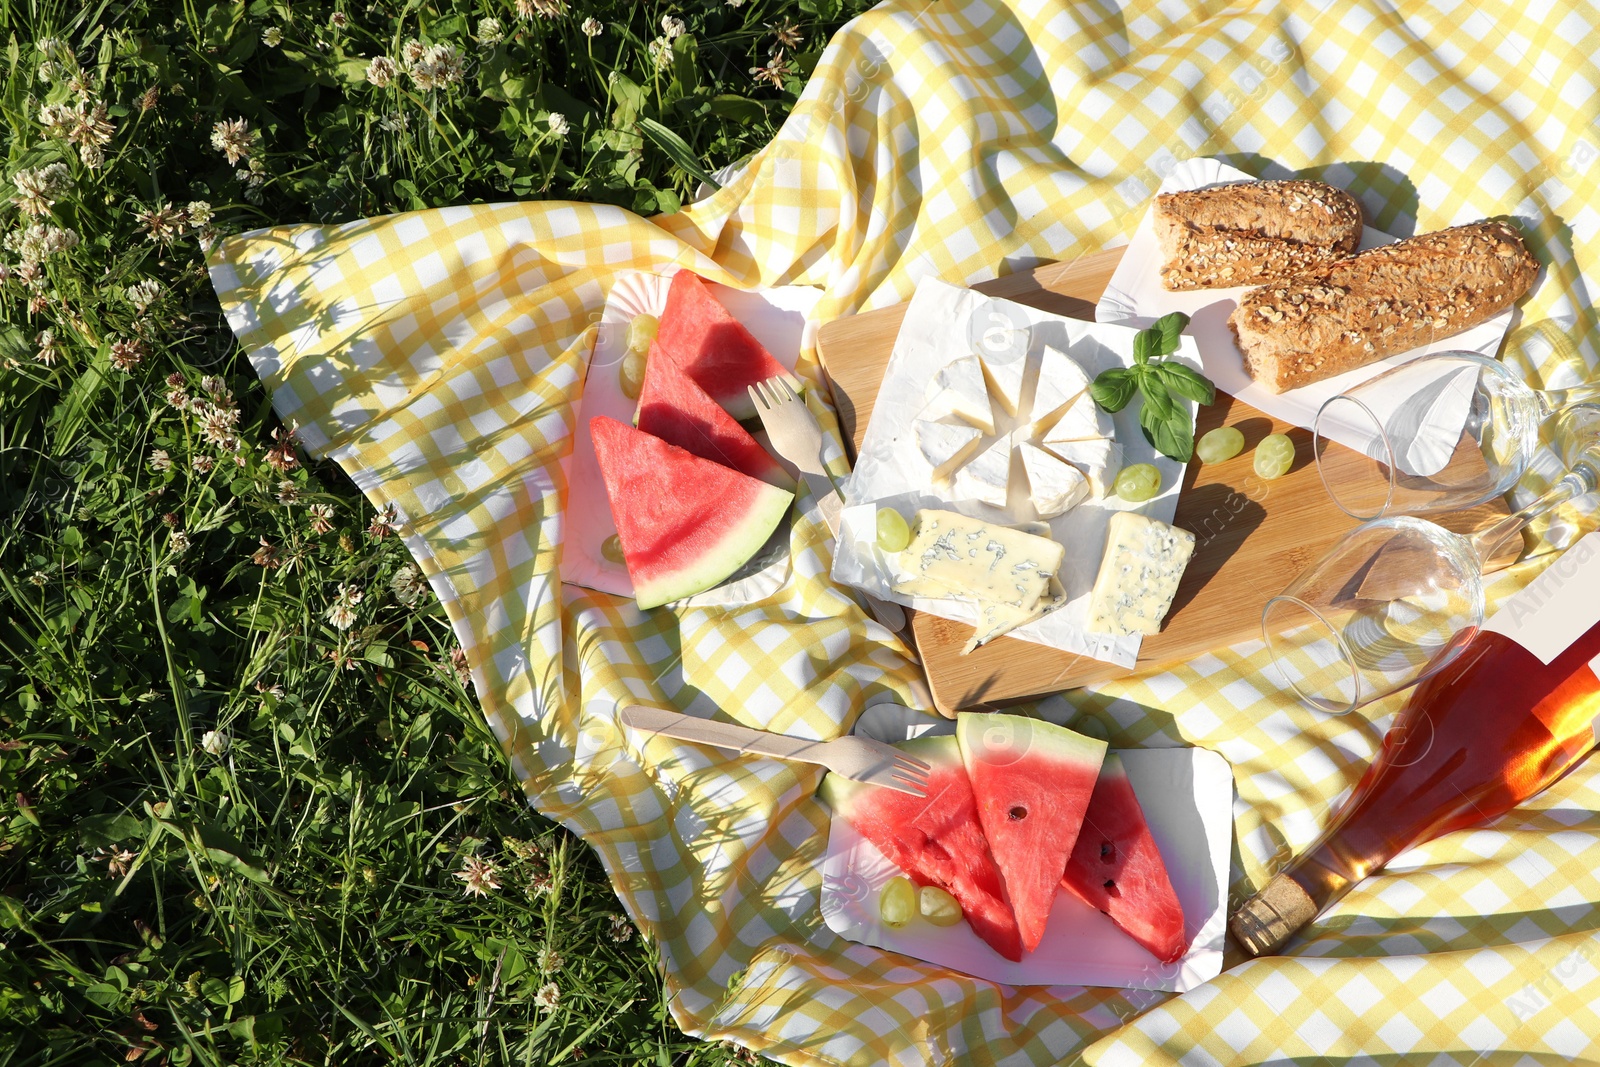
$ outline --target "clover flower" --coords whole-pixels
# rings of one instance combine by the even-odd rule
[[[235,166],[249,158],[259,141],[259,132],[250,130],[248,121],[242,118],[218,121],[214,124],[211,135],[211,144],[217,150],[223,152],[229,164]]]
[[[461,870],[457,871],[454,876],[464,883],[464,895],[487,896],[489,892],[502,888],[497,876],[497,868],[493,862],[474,856],[466,859]]]
[[[33,170],[19,170],[12,179],[17,191],[16,202],[20,210],[31,216],[42,216],[48,214],[54,203],[72,189],[73,183],[70,172],[66,166],[58,161]]]
[[[384,88],[390,85],[398,71],[398,67],[394,60],[386,56],[379,56],[372,59],[369,63],[366,70],[366,81],[377,88]]]

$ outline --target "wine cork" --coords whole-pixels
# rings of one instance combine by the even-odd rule
[[[1254,957],[1276,951],[1303,926],[1314,918],[1318,910],[1313,900],[1300,885],[1287,875],[1280,873],[1235,913],[1229,922],[1234,939]]]

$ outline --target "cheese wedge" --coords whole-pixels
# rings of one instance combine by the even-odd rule
[[[981,361],[975,356],[969,355],[950,362],[938,371],[928,389],[929,403],[922,416],[928,420],[955,419],[977,427],[985,434],[993,434],[995,430],[994,418]]]
[[[944,510],[924,509],[915,515],[913,540],[899,556],[900,569],[908,573],[906,579],[895,584],[895,590],[913,595],[934,595],[932,588],[943,588],[946,595],[1008,605],[1022,611],[1032,610],[1049,591],[1050,579],[1058,573],[1064,559],[1064,548],[1053,540]]]
[[[980,358],[993,399],[1009,416],[1016,416],[1020,410],[1027,363],[1025,350],[1000,356]]]
[[[1030,486],[1030,499],[1037,514],[1043,518],[1052,518],[1064,513],[1090,496],[1091,488],[1083,472],[1039,447],[1028,443],[1023,443],[1017,448]]]
[[[1042,443],[1049,447],[1057,443],[1114,437],[1114,430],[1109,415],[1098,406],[1086,390],[1067,405],[1041,439]]]
[[[933,469],[932,480],[935,484],[945,484],[954,472],[971,457],[981,443],[982,431],[971,425],[919,419],[914,423],[914,433],[920,453]]]
[[[1090,378],[1080,365],[1059,349],[1046,346],[1043,351],[1032,405],[1028,416],[1033,430],[1026,436],[1035,437],[1052,426],[1055,418],[1070,404],[1086,393],[1091,383]]]
[[[957,470],[951,482],[951,492],[956,500],[976,500],[1002,510],[1008,508],[1012,448],[1009,436],[1002,436]]]
[[[1107,495],[1111,484],[1122,467],[1122,448],[1115,442],[1104,437],[1084,440],[1059,442],[1043,441],[1045,449],[1082,471],[1088,481],[1093,497],[1099,499]]]
[[[1158,633],[1169,610],[1196,542],[1194,534],[1132,512],[1116,512],[1110,519],[1106,551],[1089,598],[1087,630],[1122,636]]]

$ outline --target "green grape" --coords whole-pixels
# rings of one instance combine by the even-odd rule
[[[657,335],[659,324],[658,316],[649,314],[642,314],[634,317],[629,324],[626,341],[627,349],[631,352],[642,354],[646,353],[651,343]]]
[[[885,885],[880,895],[880,916],[885,925],[896,928],[905,927],[917,914],[917,897],[916,888],[910,880],[903,876],[896,876]]]
[[[619,368],[619,381],[623,394],[630,399],[637,399],[641,393],[647,362],[646,354],[630,350],[622,358]]]
[[[911,537],[909,527],[906,521],[898,511],[888,508],[878,508],[876,517],[877,543],[886,552],[898,552],[903,550],[909,545]]]
[[[1255,473],[1264,479],[1274,479],[1280,477],[1289,471],[1295,461],[1295,446],[1287,435],[1274,433],[1267,436],[1259,443],[1255,451],[1253,464]]]
[[[920,889],[918,896],[919,913],[932,924],[943,927],[953,926],[962,920],[963,913],[959,903],[948,891],[935,886],[925,886]]]
[[[1196,454],[1203,463],[1210,464],[1223,462],[1236,456],[1242,451],[1245,441],[1243,434],[1236,428],[1229,426],[1213,428],[1201,437],[1196,446]]]
[[[1114,482],[1113,491],[1119,497],[1130,502],[1139,502],[1151,499],[1160,491],[1160,472],[1152,464],[1142,463],[1123,468],[1118,474]]]
[[[601,554],[606,560],[618,564],[624,564],[625,561],[619,536],[614,534],[606,539],[601,546]]]

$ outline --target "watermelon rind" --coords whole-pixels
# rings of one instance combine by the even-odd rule
[[[1033,951],[1043,939],[1051,908],[1092,796],[1107,748],[1106,743],[1042,720],[1024,716],[974,712],[957,715],[957,741],[971,781],[981,825],[1006,884],[1026,950]]]

